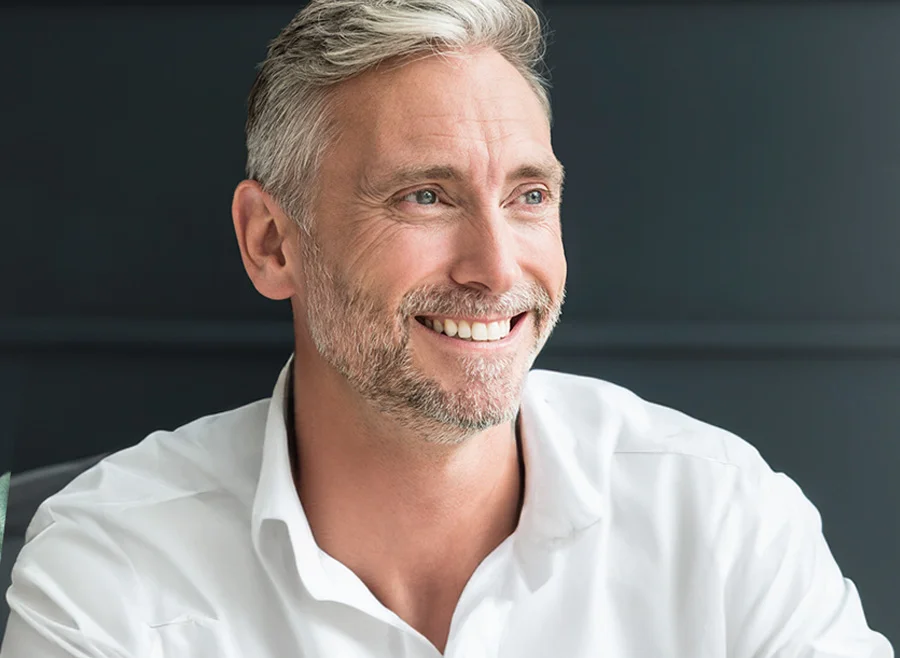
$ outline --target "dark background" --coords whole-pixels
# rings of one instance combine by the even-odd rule
[[[822,512],[825,534],[842,568],[860,590],[870,625],[900,642],[900,483],[896,474],[900,453],[900,257],[900,4],[859,2],[545,3],[553,34],[549,57],[554,83],[555,147],[569,174],[562,220],[570,267],[569,299],[563,321],[537,366],[598,376],[735,432],[757,446],[773,467],[792,476]],[[297,6],[12,7],[0,11],[0,195],[3,217],[0,304],[0,409],[4,433],[15,441],[14,469],[22,471],[129,446],[154,431],[267,396],[290,350],[289,305],[265,300],[253,290],[242,268],[230,217],[231,193],[243,174],[245,99],[267,43],[292,16]]]

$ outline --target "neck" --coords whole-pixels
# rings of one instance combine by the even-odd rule
[[[296,465],[294,472],[296,486],[314,536],[320,548],[356,573],[379,600],[439,645],[446,640],[449,619],[466,582],[484,558],[512,533],[518,522],[524,481],[514,423],[496,426],[451,445],[436,444],[382,418],[375,423],[359,400],[350,400],[339,379],[299,367],[295,359],[291,394]],[[434,633],[425,632],[437,623]]]

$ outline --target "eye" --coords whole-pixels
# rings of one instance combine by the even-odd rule
[[[410,193],[403,197],[403,201],[408,201],[422,205],[433,205],[437,203],[438,199],[437,193],[433,190],[429,189],[423,189]]]
[[[545,198],[545,191],[538,189],[533,189],[523,194],[522,198],[526,204],[531,205],[539,205],[544,202]]]

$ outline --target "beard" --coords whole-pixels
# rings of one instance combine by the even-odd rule
[[[394,310],[336,268],[328,267],[313,236],[307,233],[302,238],[303,266],[307,290],[307,327],[317,351],[326,362],[339,372],[359,395],[381,413],[433,443],[454,444],[477,432],[516,419],[525,376],[560,318],[564,290],[555,303],[547,291],[536,283],[521,283],[502,295],[490,295],[462,286],[426,286],[409,291]],[[530,344],[524,349],[496,354],[473,354],[456,357],[458,372],[449,374],[445,379],[463,381],[448,387],[416,365],[410,342],[410,323],[416,316],[463,317],[512,317],[525,312],[533,312],[534,325]]]

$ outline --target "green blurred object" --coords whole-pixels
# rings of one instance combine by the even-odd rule
[[[0,554],[2,554],[2,544],[4,535],[6,515],[11,472],[5,472],[0,478]]]

